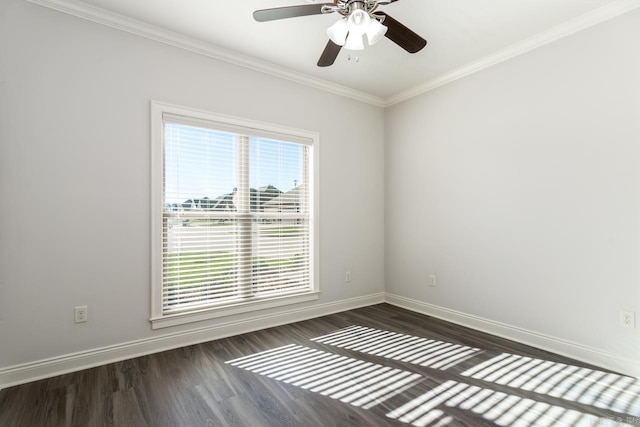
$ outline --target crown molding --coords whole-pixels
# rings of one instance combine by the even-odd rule
[[[505,61],[583,30],[623,14],[640,7],[640,0],[615,0],[615,1],[571,20],[493,53],[476,61],[472,62],[450,72],[441,75],[424,83],[385,99],[385,108],[422,94]]]
[[[283,79],[334,94],[381,107],[385,105],[384,98],[359,91],[321,79],[317,78],[225,49],[207,42],[156,26],[152,25],[74,0],[26,0],[32,3],[74,16],[156,41],[192,52]]]
[[[192,52],[317,89],[330,93],[384,108],[394,105],[490,67],[623,14],[640,7],[640,0],[616,0],[606,5],[517,43],[404,91],[386,98],[380,97],[317,78],[225,49],[215,45],[108,11],[75,0],[26,0],[32,3],[143,37]]]

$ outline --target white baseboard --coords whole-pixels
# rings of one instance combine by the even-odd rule
[[[388,293],[379,293],[366,296],[290,310],[276,314],[257,316],[242,320],[144,339],[129,342],[17,365],[0,369],[0,389],[132,358],[268,328],[319,317],[335,313],[386,302],[396,306],[542,349],[634,377],[640,377],[640,365],[635,361],[628,358],[565,340],[464,313],[416,300]]]
[[[258,315],[247,319],[199,328],[184,332],[168,334],[80,352],[22,364],[0,369],[0,389],[46,378],[90,368],[145,355],[232,336],[281,325],[301,321],[384,302],[384,292],[371,295],[301,308],[288,310],[286,312],[268,315]]]
[[[640,378],[640,364],[636,361],[623,356],[611,353],[566,340],[468,314],[431,304],[397,295],[386,293],[384,302],[406,309],[467,327],[558,354],[636,378]]]

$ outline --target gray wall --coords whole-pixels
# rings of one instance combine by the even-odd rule
[[[640,213],[640,11],[634,11],[387,109],[385,118],[386,216],[386,289],[389,293],[631,358],[640,358],[639,329],[621,329],[618,317],[620,309],[640,311],[639,259]],[[429,272],[438,276],[438,286],[432,289],[427,285]]]
[[[219,113],[319,132],[320,140],[320,263],[321,293],[317,305],[378,293],[384,291],[383,226],[384,203],[383,113],[381,109],[171,47],[18,0],[3,0],[0,4],[0,232],[0,368],[52,357],[240,319],[243,315],[152,332],[150,322],[150,99],[158,100]],[[89,323],[73,324],[73,306],[89,305]],[[352,270],[352,283],[344,284],[344,271]]]
[[[640,310],[640,162],[640,56],[640,11],[631,13],[384,110],[158,43],[17,0],[0,2],[0,361],[0,368],[155,337],[168,331],[150,329],[150,169],[149,103],[150,99],[320,132],[321,297],[314,307],[384,291],[398,295],[636,359],[640,357],[638,330],[618,327],[619,309]],[[169,328],[172,334],[250,317],[256,314]],[[73,306],[88,304],[90,323],[73,325]],[[438,274],[438,288],[427,287],[427,274]],[[344,284],[344,270],[352,270],[352,284]]]

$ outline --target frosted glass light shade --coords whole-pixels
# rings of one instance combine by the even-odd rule
[[[364,47],[363,38],[362,34],[356,33],[352,33],[350,32],[346,41],[344,48],[348,50],[364,50]]]
[[[365,11],[361,9],[356,9],[349,15],[347,23],[349,32],[353,34],[353,33],[364,34],[367,30],[371,21],[369,14]]]
[[[327,29],[327,34],[331,41],[337,45],[342,46],[344,45],[349,31],[347,22],[346,18],[344,18],[337,21],[337,22]]]
[[[373,45],[379,42],[383,38],[387,31],[387,27],[383,25],[375,19],[372,19],[369,25],[366,33],[369,45]]]

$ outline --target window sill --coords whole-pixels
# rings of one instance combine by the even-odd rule
[[[186,313],[182,313],[150,318],[152,329],[159,329],[189,323],[239,314],[268,309],[281,306],[302,303],[319,299],[319,292],[309,292],[309,293],[263,299],[256,301],[242,302],[226,305],[222,307],[204,309],[199,311]]]

